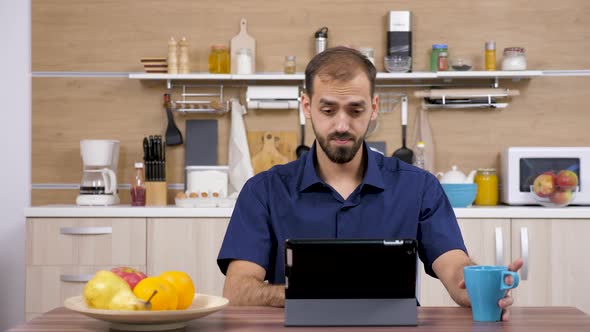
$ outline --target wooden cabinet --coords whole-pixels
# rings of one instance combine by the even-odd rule
[[[166,270],[182,270],[190,274],[194,281],[196,292],[222,296],[223,286],[225,278],[218,268],[216,260],[229,222],[229,218],[167,219],[159,218],[157,219],[148,219],[147,272],[152,275],[161,273]]]
[[[580,219],[512,219],[512,225],[513,259],[522,256],[528,252],[529,266],[527,280],[522,280],[518,288],[513,291],[516,302],[522,306],[539,306],[543,305],[560,306],[575,306],[590,315],[590,266],[588,262],[588,253],[590,253],[590,242],[588,238],[590,231],[590,220]]]
[[[470,257],[478,264],[485,265],[508,264],[510,257],[510,219],[457,219]],[[426,306],[441,306],[456,305],[441,282],[425,273],[422,264],[420,264],[420,304]]]
[[[516,306],[574,306],[590,314],[590,265],[586,264],[587,254],[590,250],[590,241],[586,240],[590,232],[590,220],[575,219],[458,219],[470,257],[479,265],[505,265],[520,257],[527,257],[528,265],[520,271],[521,279],[519,286],[512,292]],[[425,274],[420,265],[420,304],[427,306],[456,305],[440,281]]]
[[[84,284],[97,271],[119,265],[131,266],[142,270],[146,270],[146,218],[122,218],[118,219],[96,218],[28,218],[27,223],[27,246],[25,312],[28,318],[63,305],[64,299],[81,294]]]

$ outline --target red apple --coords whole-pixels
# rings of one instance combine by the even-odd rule
[[[554,180],[555,178],[554,173],[550,172],[546,172],[536,177],[533,183],[533,189],[535,193],[540,197],[548,197],[554,192],[555,188],[555,184]]]
[[[551,202],[561,205],[564,204],[568,204],[572,198],[572,192],[569,188],[565,190],[558,190],[553,193],[550,197]]]
[[[568,170],[562,170],[557,174],[556,179],[556,185],[560,187],[569,188],[574,187],[578,185],[578,178],[575,172]]]
[[[132,291],[136,285],[143,279],[147,277],[144,273],[138,270],[128,267],[116,267],[111,269],[111,271],[126,281],[129,285]]]

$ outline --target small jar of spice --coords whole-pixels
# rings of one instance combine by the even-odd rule
[[[448,53],[446,52],[440,52],[438,55],[437,67],[437,71],[447,71],[449,70],[449,66]]]

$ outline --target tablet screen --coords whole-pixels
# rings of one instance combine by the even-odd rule
[[[285,248],[286,299],[293,299],[392,298],[415,298],[417,262],[417,242],[413,240],[400,240],[396,239],[388,240],[353,240],[332,239],[328,240],[286,240]]]

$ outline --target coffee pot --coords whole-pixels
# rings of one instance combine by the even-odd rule
[[[80,188],[80,195],[93,195],[116,194],[116,184],[117,182],[115,173],[111,169],[105,168],[98,169],[87,169],[83,170],[83,173]]]
[[[435,174],[441,183],[474,183],[474,178],[476,174],[476,170],[472,170],[467,176],[463,172],[459,171],[456,165],[451,166],[451,170],[445,173],[439,172]]]
[[[76,200],[77,205],[109,205],[118,204],[120,200],[117,193],[117,179],[116,175],[119,153],[119,141],[113,140],[82,140],[80,143],[80,150],[83,163],[82,177],[80,184],[80,193]]]

